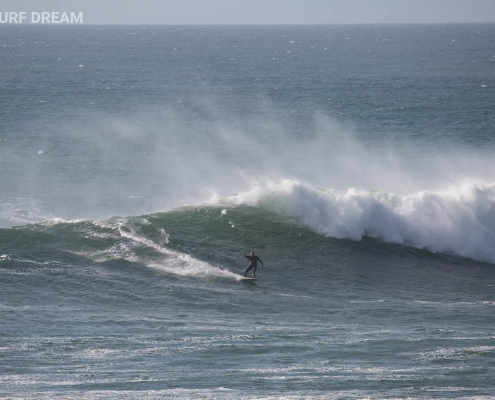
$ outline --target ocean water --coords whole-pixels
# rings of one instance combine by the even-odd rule
[[[242,26],[0,26],[0,398],[64,399],[136,398],[215,399],[495,398],[495,47],[495,24],[446,25]],[[253,251],[263,260],[256,283],[240,282],[247,262],[239,253]]]

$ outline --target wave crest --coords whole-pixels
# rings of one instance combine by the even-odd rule
[[[402,195],[380,191],[369,191],[352,188],[345,191],[340,191],[333,189],[321,189],[292,180],[283,181],[263,187],[259,186],[247,192],[222,198],[212,199],[212,202],[260,207],[285,214],[295,218],[301,223],[317,232],[331,237],[361,240],[364,235],[388,242],[410,245],[435,252],[448,253],[480,261],[495,263],[495,184],[485,184],[467,181],[457,186],[444,190],[424,190],[408,195]]]

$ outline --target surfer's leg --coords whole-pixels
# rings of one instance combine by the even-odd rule
[[[252,276],[253,274],[253,278],[255,278],[255,274],[256,272],[257,266],[254,266]]]
[[[248,271],[249,271],[254,268],[253,267],[252,265],[249,265],[245,272],[244,278],[245,276],[246,278]]]

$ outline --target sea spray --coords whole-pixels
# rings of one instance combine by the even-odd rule
[[[2,175],[3,190],[0,226],[33,222],[53,217],[102,219],[117,215],[138,215],[186,205],[192,206],[206,202],[213,194],[224,196],[251,190],[257,186],[286,179],[303,182],[316,187],[346,191],[352,188],[406,195],[424,190],[442,190],[467,178],[491,184],[490,172],[495,168],[495,159],[490,151],[466,146],[434,148],[428,140],[417,142],[404,137],[399,141],[390,134],[369,137],[359,132],[350,124],[343,124],[321,111],[316,111],[305,127],[305,133],[299,132],[297,127],[284,125],[280,108],[264,99],[259,100],[265,112],[251,118],[248,123],[227,108],[224,99],[206,96],[193,100],[187,109],[171,105],[156,105],[130,112],[124,115],[82,110],[77,115],[62,121],[44,123],[46,131],[42,144],[19,144],[9,139],[0,150],[0,156],[8,169],[17,173]],[[27,203],[27,209],[11,207],[12,204]],[[36,132],[37,124],[31,123],[25,130]]]
[[[123,218],[116,218],[111,220],[95,221],[94,226],[109,230],[116,243],[104,250],[89,254],[90,259],[101,262],[110,259],[121,258],[134,263],[138,263],[176,275],[186,276],[238,279],[240,276],[218,266],[214,266],[189,254],[168,248],[169,240],[169,235],[164,229],[151,227],[155,234],[154,240],[141,233],[142,226],[147,226],[151,225],[146,219],[140,218],[136,221]],[[150,251],[156,254],[151,256]]]

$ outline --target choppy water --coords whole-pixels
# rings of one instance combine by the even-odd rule
[[[480,398],[494,398],[493,372],[495,349],[495,191],[494,166],[495,24],[479,25],[415,25],[279,27],[80,27],[0,26],[0,396],[10,398]],[[238,281],[247,264],[238,252],[256,251],[263,261],[255,285]]]

